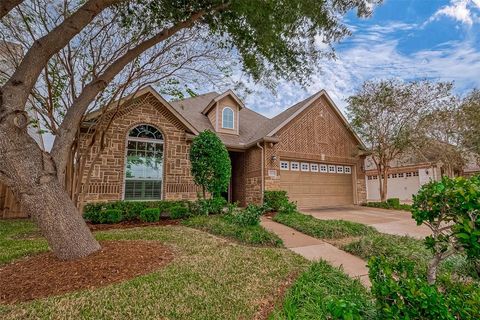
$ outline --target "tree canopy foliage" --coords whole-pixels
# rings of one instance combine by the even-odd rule
[[[220,42],[224,47],[232,49],[239,55],[244,71],[252,76],[254,80],[267,84],[273,79],[280,77],[304,83],[317,68],[321,58],[332,57],[332,50],[324,50],[325,47],[329,48],[331,44],[349,34],[348,28],[339,18],[352,9],[357,9],[358,16],[363,17],[369,16],[374,5],[382,0],[327,0],[323,1],[309,0],[233,0],[172,1],[138,0],[123,3],[119,6],[125,27],[136,29],[140,28],[146,32],[151,28],[157,28],[186,19],[196,12],[206,12],[201,21],[214,41]]]
[[[442,109],[452,101],[452,83],[420,81],[405,82],[393,79],[376,81],[366,81],[354,96],[348,97],[348,115],[353,127],[365,143],[378,170],[383,179],[379,179],[381,200],[385,202],[387,193],[387,176],[392,161],[407,150],[411,152],[419,147],[415,143],[423,139],[419,125],[426,115],[435,110]]]

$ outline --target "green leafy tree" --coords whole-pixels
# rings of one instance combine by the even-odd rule
[[[206,130],[201,133],[193,140],[190,151],[191,172],[195,183],[202,187],[203,198],[206,199],[206,192],[208,192],[214,197],[220,196],[221,193],[227,191],[230,180],[232,168],[230,158],[226,147],[216,134],[208,130]]]
[[[460,109],[464,127],[462,128],[464,129],[462,133],[463,143],[466,148],[480,157],[480,89],[476,89],[471,92],[467,96],[462,102]]]
[[[455,178],[443,177],[441,181],[434,181],[424,185],[413,199],[412,214],[418,225],[424,224],[431,229],[432,235],[426,238],[426,245],[433,251],[433,257],[428,266],[427,277],[430,284],[435,283],[438,265],[446,258],[459,251],[464,251],[471,259],[477,259],[480,255],[480,176],[469,178],[459,177]]]
[[[419,135],[423,132],[417,128],[424,116],[433,110],[441,108],[450,101],[452,85],[451,83],[437,83],[426,81],[403,82],[398,80],[383,80],[379,81],[366,81],[354,96],[348,97],[348,115],[353,127],[363,140],[379,173],[379,189],[381,201],[387,201],[388,173],[393,161],[412,148],[419,139]]]

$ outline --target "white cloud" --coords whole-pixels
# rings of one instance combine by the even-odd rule
[[[450,4],[443,7],[436,11],[432,17],[426,23],[440,19],[442,16],[449,17],[468,26],[471,26],[475,23],[480,22],[480,19],[475,11],[480,9],[480,0],[450,0]]]
[[[407,80],[421,79],[425,78],[437,81],[454,81],[457,92],[463,92],[474,87],[480,87],[480,54],[473,41],[453,42],[444,43],[428,50],[422,50],[408,54],[403,53],[399,48],[399,41],[393,38],[386,32],[378,32],[378,28],[374,26],[355,36],[350,42],[353,46],[337,51],[338,60],[326,61],[321,67],[322,73],[315,75],[307,88],[302,88],[289,82],[282,81],[278,84],[276,96],[261,88],[259,88],[245,100],[247,106],[267,116],[273,116],[299,101],[322,89],[326,90],[341,109],[345,109],[346,104],[345,99],[354,93],[356,89],[363,81],[368,80],[388,78],[397,78]]]

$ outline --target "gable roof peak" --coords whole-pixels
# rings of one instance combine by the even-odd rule
[[[211,101],[205,108],[202,112],[202,114],[206,115],[215,105],[219,101],[227,96],[230,96],[236,101],[240,108],[239,107],[240,110],[246,107],[245,106],[244,104],[238,96],[230,89],[228,89],[228,90],[212,99]]]

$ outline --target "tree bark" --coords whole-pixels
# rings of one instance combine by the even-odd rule
[[[12,9],[24,1],[22,0],[1,0],[0,3],[0,19],[1,19],[11,11]]]
[[[430,285],[435,284],[437,276],[437,270],[440,263],[442,259],[441,254],[435,254],[431,261],[429,263],[427,271],[427,280]]]
[[[47,240],[50,247],[57,257],[65,260],[78,258],[86,256],[100,249],[100,245],[95,239],[71,200],[67,192],[58,182],[54,163],[49,155],[41,150],[35,141],[26,133],[26,128],[20,129],[12,123],[12,116],[0,123],[0,173],[1,179],[11,190],[24,209],[34,220]]]
[[[387,200],[388,184],[388,170],[386,166],[384,166],[383,168],[383,172],[382,174],[383,176],[382,181],[383,179],[381,194],[381,201],[384,202]]]

